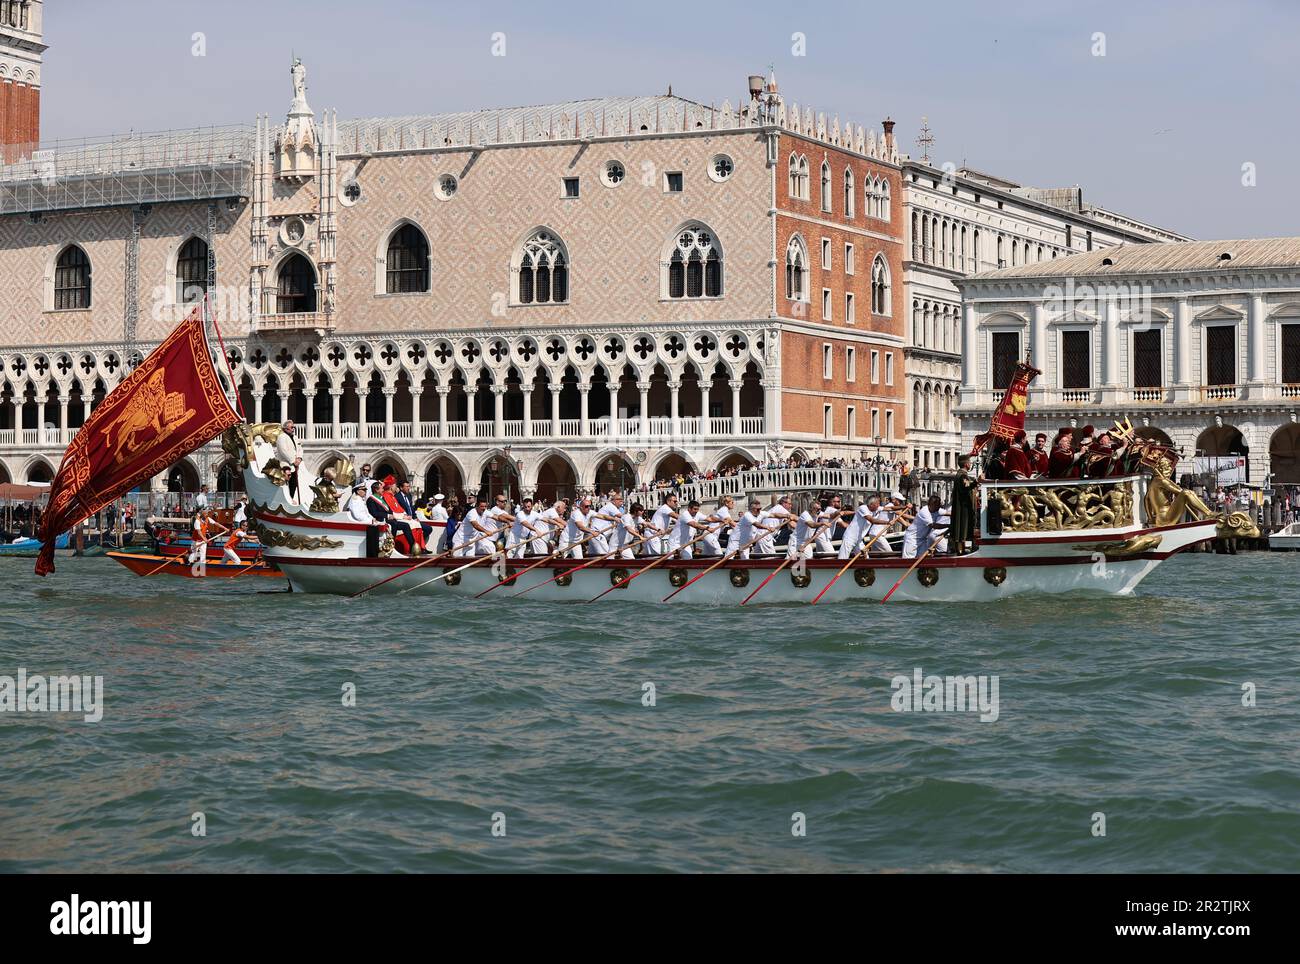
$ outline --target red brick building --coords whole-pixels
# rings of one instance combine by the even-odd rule
[[[0,5],[0,151],[6,164],[29,157],[38,144],[40,135],[40,73],[42,56],[46,46],[42,41],[42,0],[4,0]]]

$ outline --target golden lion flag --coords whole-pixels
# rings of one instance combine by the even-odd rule
[[[48,505],[43,515],[39,535],[43,542],[34,571],[41,576],[52,571],[55,539],[81,519],[87,518],[143,481],[164,470],[242,419],[230,405],[212,361],[198,306],[114,391],[105,397],[71,441],[52,485]]]
[[[1019,362],[1002,400],[995,411],[991,420],[989,431],[975,437],[971,455],[976,454],[991,440],[997,438],[1011,441],[1019,431],[1024,429],[1029,383],[1042,372],[1026,362]]]

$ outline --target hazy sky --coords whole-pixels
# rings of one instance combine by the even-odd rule
[[[790,100],[865,125],[892,115],[904,150],[919,156],[914,140],[924,114],[936,138],[931,157],[1038,186],[1083,185],[1086,200],[1204,239],[1300,234],[1300,198],[1295,169],[1299,154],[1300,0],[1095,0],[1077,3],[1001,0],[913,3],[550,2],[451,3],[383,0],[47,0],[42,106],[44,139],[252,121],[258,111],[282,118],[290,101],[289,59],[295,51],[309,66],[309,100],[316,111],[337,107],[341,118],[426,113],[667,91],[706,103],[740,99],[747,75],[774,65],[782,92]],[[207,56],[192,56],[193,33],[205,34]],[[506,57],[492,57],[492,34],[506,37]],[[1243,164],[1254,164],[1256,187],[1243,187]],[[792,55],[794,33],[806,36],[806,55]],[[1096,34],[1104,34],[1105,56],[1095,56]]]

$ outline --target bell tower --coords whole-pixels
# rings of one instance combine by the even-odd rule
[[[40,93],[42,56],[47,47],[43,40],[43,0],[0,0],[0,162],[11,163],[28,158],[40,143]]]

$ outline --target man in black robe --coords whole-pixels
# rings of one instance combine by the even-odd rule
[[[967,545],[974,541],[976,528],[977,512],[975,504],[976,480],[972,478],[969,472],[971,457],[968,453],[958,457],[958,469],[953,483],[951,505],[951,523],[948,533],[949,550],[953,554],[962,554],[967,551]]]

